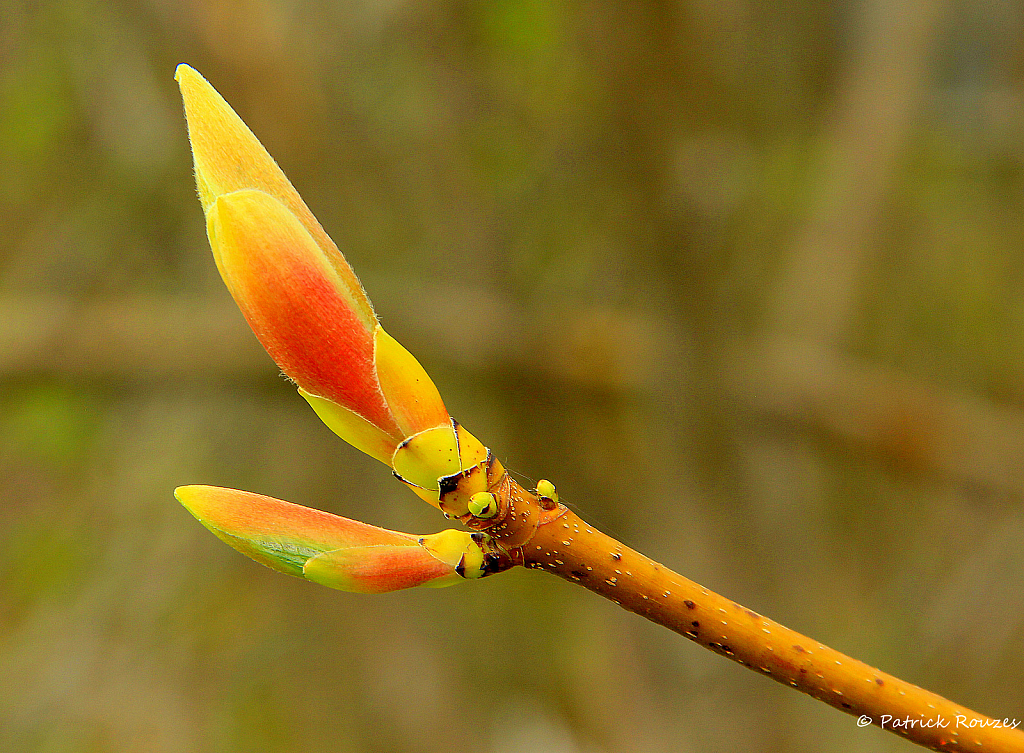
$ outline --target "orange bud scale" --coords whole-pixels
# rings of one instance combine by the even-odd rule
[[[242,190],[219,197],[211,208],[209,230],[216,243],[215,257],[230,291],[258,339],[286,375],[312,393],[332,400],[356,412],[386,432],[398,435],[398,428],[379,387],[374,367],[374,336],[336,284],[336,275],[321,255],[309,251],[317,247],[306,230],[282,204],[269,195],[253,190]]]
[[[309,560],[305,565],[304,574],[307,579],[332,587],[359,593],[383,593],[426,585],[441,585],[433,582],[440,581],[446,583],[459,578],[454,573],[452,566],[436,558],[420,546],[375,546],[347,548],[329,552]]]

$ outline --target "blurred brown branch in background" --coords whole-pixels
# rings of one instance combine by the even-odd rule
[[[892,368],[871,363],[799,341],[774,340],[768,348],[738,348],[732,360],[733,393],[747,405],[782,422],[798,424],[822,432],[856,451],[868,453],[884,463],[911,474],[930,474],[970,489],[1024,497],[1024,412],[934,384]]]
[[[806,426],[909,472],[937,474],[959,484],[1024,496],[1024,412],[977,396],[963,394],[894,369],[869,362],[799,339],[778,338],[762,346],[735,346],[725,381],[739,403],[784,423]],[[226,295],[205,298],[151,297],[84,303],[54,296],[6,296],[0,299],[0,380],[48,372],[115,381],[266,378],[277,372]],[[656,354],[674,346],[665,328],[638,312],[567,305],[550,309],[523,309],[478,289],[447,290],[411,282],[377,279],[381,299],[405,300],[402,329],[429,352],[445,354],[457,366],[468,369],[531,367],[557,380],[594,388],[651,392],[660,376]],[[464,317],[474,325],[464,330],[445,326],[445,314],[430,301],[448,300],[458,292]]]
[[[920,0],[895,4],[881,0],[868,0],[861,12],[862,33],[836,97],[836,104],[813,149],[818,158],[812,169],[818,178],[807,202],[808,213],[777,283],[767,321],[769,335],[799,336],[829,348],[847,343],[859,309],[866,270],[875,258],[879,222],[934,70],[934,55],[946,1]]]

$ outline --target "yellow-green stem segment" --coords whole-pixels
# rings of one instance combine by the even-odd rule
[[[515,563],[556,574],[614,601],[624,608],[668,628],[713,651],[854,716],[870,718],[871,723],[933,750],[996,753],[1024,753],[1024,733],[849,657],[703,587],[597,530],[563,506],[541,512],[552,503],[522,489],[506,475],[491,488],[498,493],[501,512],[494,520],[464,519],[470,527],[491,529],[500,548],[503,540],[519,542],[524,538],[515,521],[537,525],[527,542],[505,549]],[[908,719],[934,723],[895,727],[890,721]],[[519,510],[515,520],[508,520],[507,511]],[[533,505],[537,514],[523,514]]]

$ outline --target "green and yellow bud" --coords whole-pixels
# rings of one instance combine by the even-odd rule
[[[421,536],[392,531],[258,494],[211,486],[185,486],[175,490],[176,497],[207,528],[238,551],[273,569],[333,588],[360,593],[381,593],[418,586],[439,587],[478,577],[500,569],[499,557],[490,546],[490,539],[484,535],[452,530]]]
[[[488,520],[498,514],[498,503],[496,495],[490,492],[477,492],[471,496],[468,505],[468,510],[470,514],[477,518]]]
[[[390,466],[396,449],[405,438],[439,427],[455,440],[451,420],[435,386],[415,358],[381,328],[367,296],[352,269],[264,147],[220,95],[194,69],[182,64],[176,71],[184,102],[200,200],[207,219],[207,230],[215,261],[229,290],[260,342],[328,426],[356,447]]]
[[[550,499],[553,502],[557,503],[559,498],[554,484],[546,479],[542,479],[536,483],[538,484],[536,490],[539,497]]]

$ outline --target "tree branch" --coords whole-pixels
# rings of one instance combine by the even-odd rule
[[[604,534],[552,499],[529,493],[504,473],[491,487],[499,501],[499,516],[485,521],[468,516],[463,521],[471,527],[488,531],[516,564],[553,573],[614,601],[624,608],[672,630],[698,644],[851,715],[864,718],[919,745],[942,751],[982,751],[986,753],[1024,753],[1024,733],[1008,725],[1013,722],[992,719],[845,655],[707,589]]]

